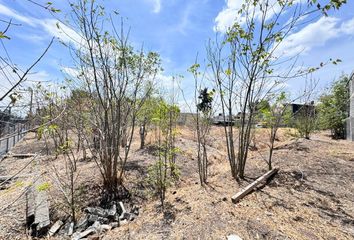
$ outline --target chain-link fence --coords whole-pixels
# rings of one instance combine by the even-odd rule
[[[0,157],[9,152],[14,145],[24,137],[26,130],[28,130],[29,126],[27,122],[22,121],[20,122],[8,122],[3,126],[2,126],[0,138]]]

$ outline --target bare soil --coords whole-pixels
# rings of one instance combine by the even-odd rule
[[[151,189],[146,180],[148,166],[155,161],[153,144],[148,144],[144,150],[139,150],[139,138],[134,142],[125,178],[125,185],[132,195],[130,201],[125,205],[137,205],[141,208],[138,218],[126,225],[112,230],[100,237],[102,239],[225,239],[228,235],[237,234],[243,239],[354,239],[354,143],[343,140],[332,140],[323,132],[314,134],[310,140],[294,138],[291,129],[281,129],[274,153],[274,166],[280,169],[278,174],[265,185],[251,193],[236,204],[231,203],[231,197],[258,177],[267,171],[267,164],[264,159],[268,157],[267,138],[267,129],[257,129],[255,141],[247,163],[245,180],[239,183],[232,179],[226,154],[222,127],[213,127],[209,147],[209,184],[202,188],[198,181],[195,137],[193,131],[182,126],[176,143],[182,152],[178,155],[177,161],[181,174],[180,179],[168,190],[165,209],[161,208],[159,200],[152,195]],[[63,195],[58,187],[55,171],[65,176],[65,158],[45,155],[44,142],[36,140],[34,135],[29,134],[11,150],[15,153],[30,153],[41,152],[41,156],[27,167],[19,174],[24,176],[0,187],[0,239],[28,239],[25,224],[25,192],[27,187],[35,181],[37,176],[25,176],[38,169],[49,184],[48,192],[50,197],[52,221],[66,216],[67,209],[63,203]],[[79,175],[77,181],[78,200],[78,217],[83,207],[99,205],[101,177],[94,160],[78,160]],[[5,158],[0,164],[0,175],[11,175],[16,173],[26,165],[30,159]],[[147,142],[153,142],[154,134],[149,134]],[[60,236],[50,239],[64,239]]]

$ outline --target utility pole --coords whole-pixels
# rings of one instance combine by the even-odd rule
[[[32,125],[33,113],[33,89],[30,87],[29,86],[28,90],[30,93],[30,104],[29,108],[30,107],[28,116],[28,120],[30,125],[29,126],[30,129]]]

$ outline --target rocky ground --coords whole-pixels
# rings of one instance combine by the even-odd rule
[[[231,178],[225,148],[222,127],[213,127],[209,146],[210,174],[208,187],[201,187],[198,182],[197,164],[195,156],[195,137],[192,131],[183,126],[177,141],[182,151],[177,160],[181,173],[180,180],[167,191],[165,210],[161,209],[158,199],[153,198],[146,180],[147,168],[155,160],[152,144],[143,150],[138,150],[138,138],[134,145],[127,168],[125,185],[131,194],[131,200],[122,202],[128,212],[134,215],[133,219],[124,219],[120,227],[114,225],[114,217],[106,224],[102,223],[107,229],[91,236],[101,239],[225,239],[234,233],[244,239],[354,239],[354,143],[343,140],[332,140],[323,132],[314,134],[310,140],[294,138],[291,130],[281,129],[274,154],[274,166],[279,168],[279,172],[267,185],[256,190],[236,204],[231,203],[231,197],[258,177],[267,171],[267,164],[263,159],[267,157],[267,129],[257,129],[255,141],[247,164],[245,181],[238,183]],[[69,222],[65,217],[68,210],[63,204],[64,196],[58,187],[55,171],[62,173],[66,170],[64,157],[45,156],[44,143],[36,140],[33,135],[27,135],[12,151],[16,153],[32,153],[39,152],[43,155],[34,163],[29,163],[30,159],[6,158],[0,162],[0,175],[11,175],[26,167],[20,174],[24,176],[0,186],[0,239],[26,239],[28,235],[25,225],[25,191],[35,179],[30,173],[38,170],[48,184],[47,190],[51,208],[51,218],[53,225],[58,219]],[[99,205],[100,175],[93,160],[78,161],[79,175],[77,179],[78,218],[85,219],[89,213],[87,207],[95,208]],[[62,229],[62,233],[49,239],[70,239]],[[118,206],[117,211],[118,218],[122,216],[121,210]],[[148,143],[153,141],[153,134],[148,139]]]

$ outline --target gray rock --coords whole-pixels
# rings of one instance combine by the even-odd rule
[[[48,233],[50,235],[48,236],[53,236],[64,224],[61,220],[59,220],[55,222],[50,229]]]
[[[110,221],[108,218],[98,217],[98,221],[102,224],[108,224]]]
[[[99,216],[97,215],[91,214],[90,213],[87,217],[88,224],[92,224],[97,221],[98,221]]]
[[[94,222],[94,223],[91,227],[97,230],[99,230],[101,226],[100,222],[98,221]]]
[[[113,217],[117,214],[117,208],[115,202],[109,210],[107,210],[107,216],[112,218]]]
[[[133,221],[135,219],[135,215],[127,212],[124,212],[124,214],[123,212],[119,218],[120,220],[124,220]]]
[[[71,222],[69,225],[68,231],[67,232],[68,237],[69,236],[73,235],[74,227],[74,222]]]
[[[85,230],[86,231],[80,232],[75,232],[72,236],[72,240],[79,240],[96,232],[96,229],[94,227],[90,227]]]
[[[235,234],[234,234],[227,236],[227,240],[242,240],[242,238]]]
[[[94,207],[89,207],[85,209],[86,212],[91,214],[92,215],[97,215],[97,216],[106,218],[108,215],[107,211],[104,209],[99,207],[93,208]]]
[[[118,227],[119,225],[119,223],[117,222],[112,222],[108,225],[110,225],[112,229]]]
[[[131,211],[131,213],[132,213],[137,216],[139,215],[139,208],[136,206],[134,206]]]
[[[104,224],[100,226],[100,230],[101,232],[104,231],[108,231],[112,229],[112,226],[107,224]]]
[[[89,223],[88,218],[90,216],[84,216],[80,218],[76,226],[76,229],[79,231],[81,231],[87,228]]]
[[[122,202],[119,202],[120,213],[122,214],[122,213],[126,212],[126,210]]]
[[[128,224],[128,220],[122,220],[119,222],[119,226],[123,226],[127,224]]]

